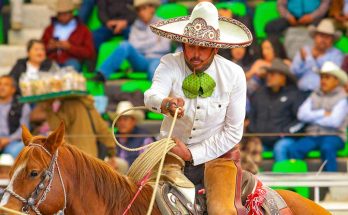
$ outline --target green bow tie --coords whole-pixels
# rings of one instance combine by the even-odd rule
[[[215,81],[212,77],[205,73],[201,72],[202,73],[192,74],[190,75],[184,79],[182,87],[184,94],[187,98],[192,99],[196,98],[198,96],[205,98],[210,97],[212,94],[216,85]]]

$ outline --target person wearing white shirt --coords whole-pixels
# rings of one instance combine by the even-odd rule
[[[232,152],[241,139],[243,132],[243,124],[246,106],[246,81],[243,69],[234,63],[225,59],[217,54],[218,48],[228,48],[246,46],[251,43],[252,37],[249,30],[242,24],[234,20],[219,18],[215,6],[207,2],[203,2],[196,5],[190,17],[176,18],[159,22],[151,26],[153,32],[161,36],[183,43],[183,52],[165,55],[161,60],[160,64],[155,72],[151,88],[145,92],[145,104],[149,109],[165,115],[161,128],[160,136],[163,138],[167,136],[172,122],[172,117],[178,107],[178,116],[172,136],[177,145],[171,151],[186,161],[184,174],[198,187],[204,184],[207,194],[208,214],[234,214],[247,213],[240,200],[240,171],[231,156]]]

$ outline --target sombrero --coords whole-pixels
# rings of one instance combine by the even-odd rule
[[[215,6],[209,2],[201,2],[194,7],[191,16],[187,16],[169,19],[158,22],[150,26],[151,30],[156,34],[163,37],[176,41],[200,46],[216,48],[231,49],[229,48],[244,47],[250,45],[253,39],[250,30],[245,25],[238,21],[233,19],[218,16],[218,12]]]

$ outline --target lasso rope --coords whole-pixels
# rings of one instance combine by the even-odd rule
[[[152,211],[159,182],[164,162],[166,154],[174,147],[176,146],[175,142],[171,138],[175,123],[177,119],[179,108],[176,109],[170,129],[167,138],[152,143],[141,147],[135,148],[129,148],[119,143],[116,138],[114,132],[114,128],[116,123],[120,116],[127,112],[134,110],[142,110],[147,108],[143,106],[139,107],[134,107],[126,110],[117,115],[112,124],[112,131],[114,140],[119,147],[127,151],[139,151],[147,148],[147,150],[142,153],[133,163],[128,172],[127,175],[139,182],[143,177],[145,177],[147,173],[153,169],[156,164],[160,161],[159,168],[158,170],[154,187],[150,203],[147,213],[147,215],[151,215]]]

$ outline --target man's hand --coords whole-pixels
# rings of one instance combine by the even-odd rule
[[[313,22],[313,17],[309,14],[307,14],[303,16],[299,19],[298,23],[304,25],[305,25],[309,24]]]
[[[173,138],[173,139],[176,143],[176,145],[175,147],[171,149],[171,152],[177,155],[183,159],[185,161],[191,161],[192,159],[192,155],[190,151],[184,143],[177,138]]]
[[[0,148],[1,150],[5,147],[10,143],[10,139],[8,138],[2,137],[4,138],[0,138]]]
[[[65,50],[69,50],[71,47],[71,45],[69,41],[58,41],[57,43],[57,47],[62,49]]]
[[[301,48],[300,51],[300,53],[302,61],[304,61],[306,58],[307,54],[304,48]]]
[[[108,20],[106,24],[107,28],[109,28],[110,30],[114,30],[114,29],[117,24],[117,20],[109,20],[109,22]]]
[[[117,19],[116,24],[113,30],[114,34],[119,34],[127,27],[128,23],[128,21],[126,20],[118,20]]]
[[[168,113],[172,116],[174,116],[177,108],[180,108],[178,112],[178,118],[182,118],[184,115],[184,105],[185,103],[183,98],[174,98],[168,97],[164,99],[163,100],[161,106],[161,110],[163,114],[168,114]]]
[[[53,39],[50,39],[48,43],[47,47],[49,50],[53,50],[57,48],[57,41]]]
[[[291,26],[295,26],[299,23],[298,22],[294,16],[290,15],[287,17],[287,20]]]
[[[325,111],[324,115],[325,117],[329,117],[331,114],[331,112],[327,111]]]

